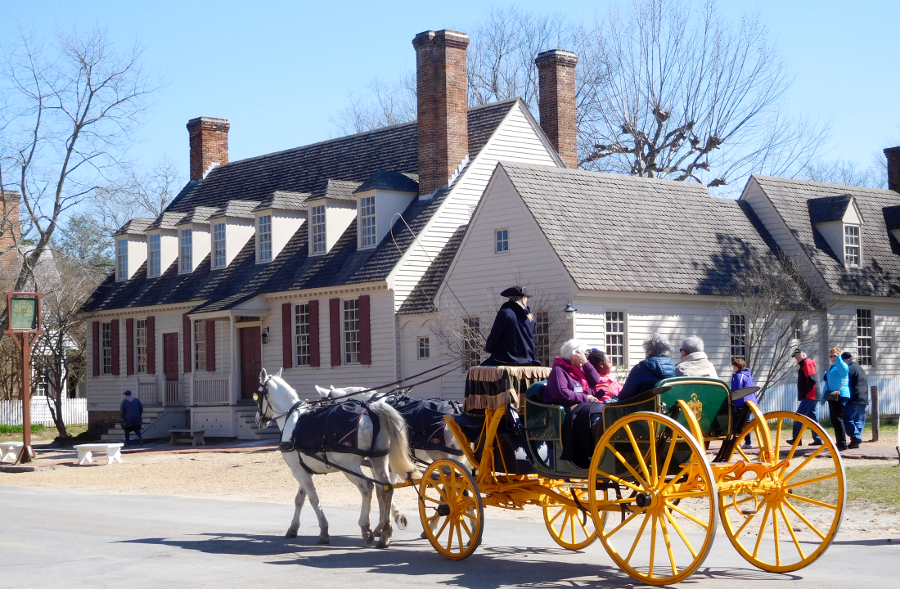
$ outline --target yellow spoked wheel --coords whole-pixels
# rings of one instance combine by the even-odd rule
[[[592,516],[576,506],[568,506],[561,503],[543,507],[544,522],[551,536],[558,545],[569,550],[579,550],[588,546],[596,540],[597,534]],[[585,489],[571,488],[571,492],[586,509],[589,505],[588,491]],[[564,489],[560,488],[559,492],[566,494]]]
[[[480,494],[475,480],[463,465],[452,459],[441,459],[434,462],[426,469],[420,484],[419,514],[423,528],[430,543],[438,552],[447,558],[460,561],[475,552],[482,539],[484,520],[483,507]]]
[[[639,411],[616,421],[604,434],[596,446],[589,472],[589,480],[607,487],[605,492],[589,493],[591,510],[600,539],[610,556],[621,569],[640,582],[656,585],[671,584],[685,579],[702,564],[708,553],[715,535],[717,493],[712,472],[706,461],[703,446],[679,423],[662,414]]]
[[[806,417],[790,412],[772,412],[755,419],[746,426],[741,438],[752,431],[771,438],[771,451],[762,450],[759,461],[769,468],[759,478],[748,472],[733,491],[719,493],[720,514],[725,532],[736,549],[750,563],[764,570],[783,573],[798,570],[812,563],[824,553],[838,532],[842,518],[846,487],[842,460],[833,443],[819,425]],[[796,443],[781,457],[778,449],[789,436],[781,431],[783,426],[793,421],[802,423],[798,440],[809,431],[814,432],[824,441],[822,446],[814,446],[804,453]],[[730,461],[755,460],[744,449],[736,448]]]

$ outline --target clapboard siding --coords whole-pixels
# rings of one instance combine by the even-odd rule
[[[404,374],[405,378],[431,369],[432,372],[410,380],[409,385],[439,375],[450,367],[438,369],[440,365],[448,361],[447,357],[441,354],[437,334],[437,323],[439,319],[438,314],[423,314],[419,315],[401,317],[400,331],[401,335],[400,344],[402,366],[406,369]],[[416,386],[409,394],[415,398],[433,398],[442,396],[442,379],[438,379]],[[430,357],[426,359],[419,359],[418,354],[418,337],[428,337],[430,344]]]

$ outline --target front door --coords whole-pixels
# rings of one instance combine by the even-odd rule
[[[178,333],[163,333],[163,340],[164,348],[163,353],[163,366],[166,381],[179,381],[178,348]]]
[[[261,330],[260,326],[239,328],[241,375],[241,399],[251,399],[259,386],[259,378],[262,367],[261,356]]]

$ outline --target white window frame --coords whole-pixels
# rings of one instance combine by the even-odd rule
[[[857,308],[856,312],[857,350],[855,355],[859,364],[863,366],[875,366],[876,341],[875,334],[875,317],[874,310],[870,308]],[[870,324],[868,326],[861,324],[861,320],[867,320]],[[867,334],[865,330],[869,330]]]
[[[192,263],[192,229],[190,228],[180,230],[180,268],[181,272],[192,272],[193,268]]]
[[[508,228],[494,229],[494,254],[507,254],[509,251],[509,232]]]
[[[127,239],[121,239],[116,241],[117,266],[118,280],[120,281],[128,279],[128,243]]]
[[[111,322],[101,322],[101,343],[100,347],[101,351],[101,375],[112,375],[112,326]]]
[[[746,316],[742,314],[729,314],[729,334],[731,359],[741,358],[746,359],[747,355],[747,332],[748,328]]]
[[[417,339],[417,358],[421,360],[430,358],[430,336],[419,336]]]
[[[147,336],[147,319],[137,319],[135,322],[135,349],[136,369],[138,374],[147,374],[147,351],[148,347]]]
[[[258,261],[262,262],[268,262],[272,260],[273,255],[272,232],[272,215],[260,215],[257,220],[257,228],[259,255]]]
[[[295,356],[297,366],[310,366],[311,364],[309,303],[296,304],[294,308],[295,326]]]
[[[226,237],[226,222],[213,224],[213,255],[212,257],[215,268],[221,268],[227,266]]]
[[[627,311],[623,310],[609,310],[605,312],[604,320],[605,334],[605,350],[612,366],[628,365],[627,328]]]
[[[326,253],[327,246],[326,237],[326,206],[323,204],[312,206],[309,212],[310,224],[310,255],[321,255]]]
[[[343,359],[345,364],[361,364],[361,338],[359,310],[360,311],[359,299],[346,299],[341,301],[342,309],[342,337]]]
[[[160,234],[151,234],[149,240],[149,273],[151,277],[158,277],[161,273],[161,239]]]
[[[368,196],[360,199],[359,212],[360,210],[360,249],[374,248],[377,244],[377,230],[376,219],[375,196]]]
[[[859,267],[861,264],[861,235],[860,226],[845,224],[843,230],[844,258],[845,266],[850,267]],[[855,232],[855,235],[851,234]]]
[[[206,342],[206,320],[194,320],[193,344],[194,348],[194,369],[198,371],[201,370],[206,370],[207,349]]]
[[[535,359],[539,362],[541,366],[550,366],[550,336],[549,329],[550,325],[549,316],[549,312],[542,310],[537,310],[535,313],[536,324],[534,333],[535,351]]]

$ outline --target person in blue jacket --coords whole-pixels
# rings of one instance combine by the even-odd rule
[[[848,449],[846,440],[844,424],[844,408],[850,399],[849,378],[849,367],[841,357],[842,351],[839,347],[833,347],[828,354],[832,364],[824,376],[824,395],[826,400],[829,392],[839,391],[839,400],[828,400],[831,423],[834,427],[837,450],[842,451]]]
[[[676,373],[675,365],[671,357],[672,345],[666,338],[658,333],[653,333],[642,344],[646,357],[632,368],[618,396],[618,401],[623,402],[653,388],[656,382],[662,379],[674,377]]]
[[[133,397],[131,390],[126,390],[123,394],[125,398],[121,401],[120,410],[122,421],[122,426],[125,432],[125,446],[130,446],[130,433],[135,432],[138,438],[139,444],[143,445],[142,432],[142,417],[143,407],[140,399]]]
[[[508,301],[502,305],[496,317],[486,342],[485,349],[490,355],[481,366],[536,366],[534,335],[536,324],[535,316],[527,305],[528,298],[532,295],[527,289],[521,286],[513,286],[502,291],[501,296],[508,297]]]
[[[753,377],[743,358],[735,358],[732,363],[733,371],[731,386],[732,391],[748,387],[755,386]],[[736,410],[743,406],[749,400],[757,403],[757,395],[754,393],[733,402]],[[744,446],[749,447],[752,441],[749,434],[745,437]],[[753,418],[748,417],[748,422]]]

